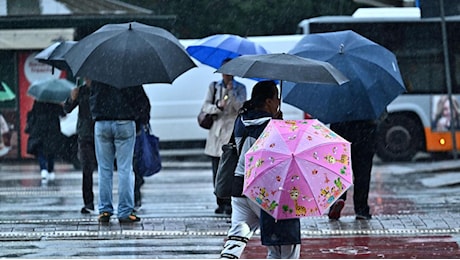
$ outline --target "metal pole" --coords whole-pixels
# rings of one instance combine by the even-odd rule
[[[449,52],[448,49],[447,35],[445,18],[444,9],[444,1],[440,0],[440,12],[442,32],[442,38],[444,54],[445,72],[448,95],[450,106],[450,110],[451,130],[453,150],[453,155],[454,159],[457,159],[456,130],[456,116],[454,116],[454,108],[452,96],[452,88],[450,72]]]

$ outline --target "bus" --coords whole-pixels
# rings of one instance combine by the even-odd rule
[[[399,96],[387,107],[388,115],[379,126],[377,145],[377,156],[384,161],[408,161],[413,159],[418,152],[426,152],[432,154],[443,154],[450,153],[454,150],[451,126],[455,128],[456,149],[460,148],[460,124],[457,117],[460,112],[458,101],[460,97],[460,38],[456,35],[460,30],[460,16],[451,16],[445,18],[447,34],[448,55],[454,113],[456,119],[454,124],[450,122],[450,118],[443,118],[450,110],[446,80],[442,31],[442,20],[438,18],[422,18],[418,15],[398,16],[391,17],[387,16],[376,15],[372,17],[344,16],[322,16],[304,20],[299,23],[299,29],[302,34],[320,33],[347,30],[351,30],[387,48],[396,55],[400,69],[407,91]],[[447,98],[448,106],[443,105]]]

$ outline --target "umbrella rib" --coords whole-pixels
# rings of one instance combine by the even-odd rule
[[[305,175],[301,174],[301,175],[308,187],[313,196],[314,196],[313,191],[313,188],[309,181],[307,179]],[[313,199],[315,205],[319,212],[320,206],[320,204],[319,206],[317,199],[315,197],[311,198]],[[300,169],[299,164],[298,166],[297,162],[296,160],[296,164],[299,169]]]

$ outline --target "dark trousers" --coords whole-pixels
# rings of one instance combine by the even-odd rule
[[[49,154],[45,155],[42,147],[40,147],[37,152],[37,158],[39,163],[40,169],[41,170],[46,170],[49,172],[53,172],[54,170],[54,154]]]
[[[354,181],[353,195],[354,209],[356,214],[361,215],[365,215],[369,214],[368,196],[370,187],[371,174],[372,166],[372,162],[374,155],[375,151],[370,147],[368,143],[362,142],[358,142],[356,143],[352,143],[351,148],[351,156]],[[346,191],[341,198],[345,200],[346,198]]]
[[[344,123],[331,124],[331,129],[346,139],[351,142],[351,159],[352,165],[354,186],[353,189],[353,200],[355,213],[359,215],[368,215],[369,213],[368,196],[369,192],[373,159],[375,153],[376,131],[376,124],[370,121],[352,121]],[[340,198],[346,200],[346,192]]]
[[[82,166],[82,191],[84,204],[86,208],[94,209],[94,205],[93,182],[93,173],[97,166],[97,162],[95,152],[94,140],[78,140],[78,144],[79,152],[78,156]]]
[[[210,156],[211,157],[213,178],[213,187],[215,187],[216,181],[217,171],[220,159],[220,157],[216,157]],[[220,198],[216,196],[216,200],[217,204],[219,207],[226,206],[231,206],[231,199],[226,199]]]
[[[140,206],[141,204],[142,199],[141,192],[141,188],[144,183],[144,177],[135,171],[134,170],[135,176],[134,192],[134,196],[135,206]]]

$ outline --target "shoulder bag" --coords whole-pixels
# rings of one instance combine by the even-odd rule
[[[202,110],[201,110],[197,117],[197,120],[200,126],[201,127],[205,129],[209,129],[211,128],[213,124],[215,119],[215,115],[206,113]],[[214,82],[214,90],[212,103],[216,102],[215,101],[216,86],[216,82]]]
[[[220,159],[218,167],[216,176],[215,191],[216,196],[220,198],[230,198],[232,194],[232,190],[234,174],[239,159],[239,155],[238,151],[241,151],[243,145],[247,136],[246,130],[242,138],[239,149],[237,149],[233,131],[229,143],[223,145],[222,147],[223,153]]]
[[[153,175],[159,172],[162,168],[161,159],[159,151],[159,138],[151,133],[150,124],[146,125],[141,125],[141,133],[138,135],[136,137],[134,152],[134,162],[133,164],[135,172],[145,177]]]

